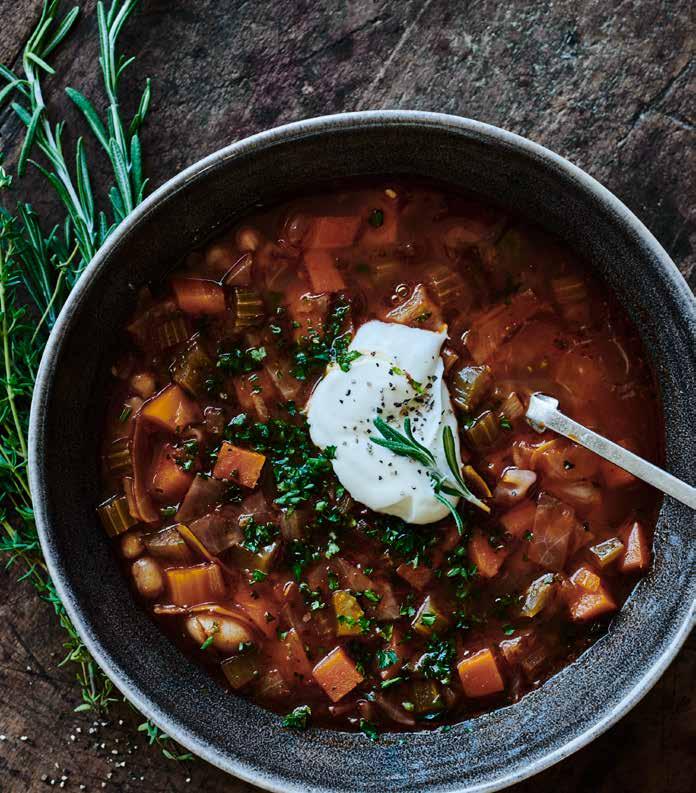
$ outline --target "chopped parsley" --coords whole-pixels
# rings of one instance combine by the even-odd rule
[[[312,714],[311,707],[307,705],[301,705],[296,708],[285,716],[281,725],[292,729],[303,730],[307,729]]]
[[[264,581],[267,577],[267,573],[264,572],[258,569],[254,569],[251,574],[251,583],[259,583]]]
[[[425,626],[431,627],[435,624],[437,620],[437,615],[427,612],[421,615],[420,620]]]
[[[380,602],[382,596],[370,589],[362,591],[362,596],[366,598],[369,601],[376,604]]]
[[[508,431],[513,429],[513,427],[510,421],[506,416],[502,416],[500,419],[499,424],[501,428]]]
[[[376,209],[372,209],[368,217],[368,221],[370,225],[374,228],[378,228],[382,226],[384,222],[384,211],[378,208],[374,208]]]
[[[329,363],[335,361],[344,372],[349,371],[351,363],[362,355],[357,351],[348,349],[352,337],[350,331],[344,330],[351,308],[350,304],[342,298],[338,298],[333,307],[326,322],[322,333],[312,330],[296,344],[293,355],[293,367],[291,372],[295,378],[301,381],[305,381],[314,373],[324,368]]]
[[[220,628],[218,622],[213,622],[213,624],[209,634],[200,646],[200,650],[207,650],[212,644],[214,640],[215,635],[219,632]]]
[[[258,523],[254,518],[250,516],[243,525],[243,529],[244,539],[242,543],[243,547],[255,554],[261,553],[262,549],[270,545],[278,534],[278,527],[272,523]]]
[[[331,592],[338,590],[339,586],[340,586],[338,576],[332,572],[328,572],[328,587]]]
[[[227,351],[222,351],[218,355],[216,366],[226,374],[233,375],[250,373],[260,369],[263,361],[267,356],[266,349],[263,346],[244,349],[237,347]]]
[[[309,607],[310,611],[316,611],[325,608],[326,604],[323,599],[322,594],[319,590],[312,590],[306,582],[301,582],[299,585],[299,589],[303,597],[305,604]]]
[[[121,423],[125,423],[128,419],[132,412],[132,408],[126,404],[123,408],[119,416],[118,421]]]
[[[376,655],[377,663],[379,669],[382,670],[394,665],[398,660],[398,654],[393,650],[379,650]]]
[[[432,638],[427,645],[427,652],[418,660],[418,669],[427,678],[436,680],[445,685],[449,685],[451,678],[451,670],[455,655],[455,646],[453,640],[448,639]]]
[[[379,734],[376,725],[369,721],[363,718],[361,718],[359,723],[360,731],[370,739],[371,741],[376,742],[378,739]]]

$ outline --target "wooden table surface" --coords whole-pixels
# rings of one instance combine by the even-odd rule
[[[123,50],[138,57],[126,84],[126,97],[133,101],[143,76],[153,77],[154,107],[143,137],[147,170],[156,186],[185,166],[226,143],[280,123],[326,113],[372,108],[411,108],[450,112],[492,123],[529,137],[569,158],[616,193],[652,230],[692,285],[696,287],[696,89],[694,57],[696,32],[693,3],[649,0],[463,1],[445,0],[257,1],[231,0],[147,0],[123,36]],[[103,722],[72,711],[79,697],[69,669],[56,667],[62,656],[62,636],[50,609],[12,571],[0,573],[0,792],[25,793],[62,785],[66,790],[237,793],[253,789],[198,761],[181,764],[167,760],[134,730],[141,719],[124,704]],[[590,746],[514,790],[518,793],[693,793],[696,789],[696,634],[692,636],[660,682],[626,718]],[[94,68],[96,47],[94,1],[86,0],[83,22],[59,55],[54,108],[74,121],[60,88],[66,82],[94,97],[101,96]],[[13,66],[37,17],[40,0],[1,0],[0,61]],[[20,148],[21,130],[9,111],[0,114],[0,146],[13,164]],[[32,175],[25,180],[30,200],[40,211],[51,211],[44,185]]]

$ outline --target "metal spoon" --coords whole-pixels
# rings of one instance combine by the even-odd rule
[[[692,508],[696,510],[696,488],[682,481],[665,471],[619,445],[596,433],[573,420],[558,410],[559,402],[555,398],[539,393],[532,395],[526,414],[527,422],[539,433],[548,428],[587,448],[637,477]]]

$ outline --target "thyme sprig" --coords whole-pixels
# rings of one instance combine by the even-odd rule
[[[403,433],[391,426],[379,416],[372,422],[383,437],[372,437],[372,441],[398,455],[413,459],[425,467],[432,482],[435,498],[450,510],[460,533],[464,531],[464,525],[461,517],[455,506],[446,496],[460,497],[486,512],[490,512],[490,508],[470,491],[462,477],[457,460],[453,433],[449,426],[444,426],[442,437],[445,456],[450,472],[444,474],[439,468],[432,452],[415,438],[412,432],[409,418],[405,418]]]

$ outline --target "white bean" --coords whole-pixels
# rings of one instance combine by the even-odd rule
[[[150,557],[143,557],[136,560],[132,566],[131,570],[136,587],[139,593],[144,597],[149,599],[153,599],[159,596],[162,592],[164,588],[164,579],[162,571],[158,563]]]

